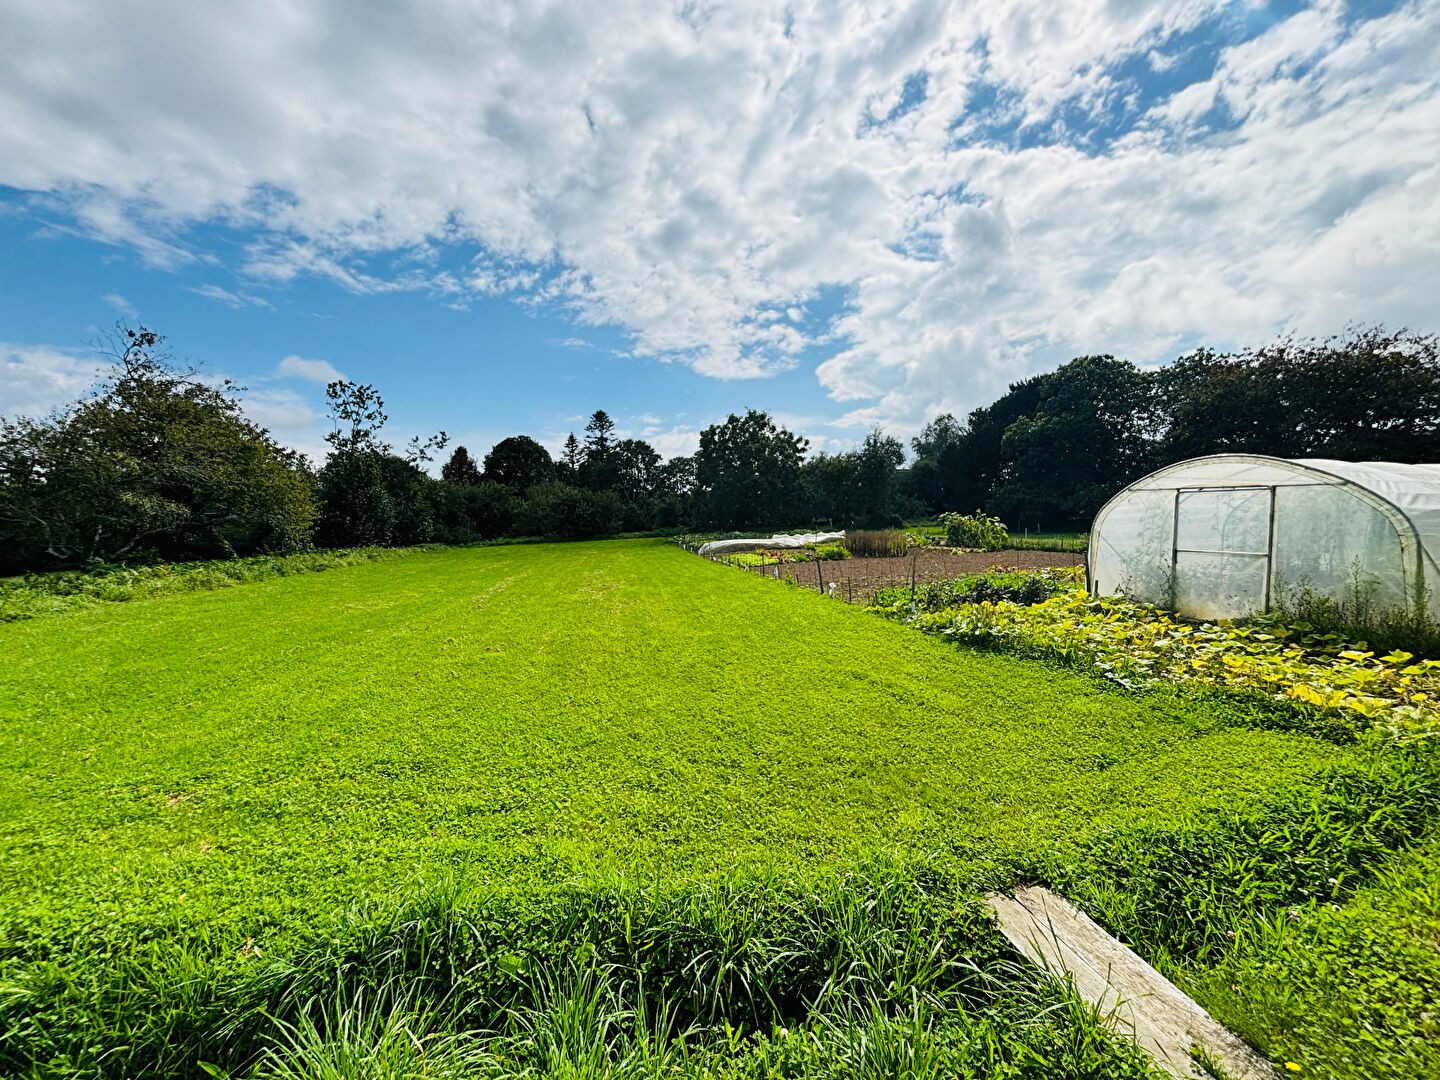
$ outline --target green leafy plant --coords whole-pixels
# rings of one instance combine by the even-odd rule
[[[967,644],[1025,655],[1047,657],[1091,669],[1124,686],[1138,688],[1170,684],[1192,684],[1260,694],[1275,700],[1373,724],[1404,740],[1440,734],[1440,662],[1397,650],[1381,655],[1334,633],[1319,634],[1308,626],[1286,627],[1273,620],[1254,620],[1247,624],[1185,622],[1158,608],[1115,597],[1093,598],[1079,589],[1030,606],[1003,600],[966,603],[939,611],[911,614],[893,603],[885,612],[909,620],[916,628]]]
[[[1083,567],[1058,567],[1029,570],[996,568],[985,573],[968,575],[946,581],[926,583],[912,592],[908,585],[879,590],[871,602],[871,607],[895,615],[938,612],[961,605],[986,601],[1007,601],[1023,605],[1039,603],[1061,592],[1073,589],[1083,582]]]
[[[1001,520],[978,510],[972,514],[947,513],[940,515],[939,520],[945,532],[947,546],[985,550],[1000,550],[1006,546],[1009,538],[1007,529]]]

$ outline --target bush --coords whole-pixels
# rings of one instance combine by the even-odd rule
[[[940,515],[939,521],[945,530],[947,546],[976,549],[989,551],[1002,549],[1009,543],[1008,531],[1001,520],[977,510],[974,514],[966,515],[947,513]]]
[[[583,539],[615,534],[619,529],[622,513],[621,501],[612,491],[596,492],[571,486],[557,481],[550,481],[533,486],[521,512],[522,531],[535,536],[553,536],[565,539]]]
[[[910,546],[907,534],[898,530],[855,530],[846,532],[843,544],[853,557],[888,557],[903,556]]]

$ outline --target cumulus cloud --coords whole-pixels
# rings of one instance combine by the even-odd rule
[[[0,16],[11,59],[0,71],[0,181],[67,208],[74,225],[166,266],[203,256],[193,225],[218,224],[246,238],[239,272],[277,287],[308,274],[363,293],[412,288],[450,304],[492,295],[568,309],[577,324],[617,326],[631,335],[633,353],[670,358],[716,378],[760,377],[821,358],[816,375],[854,428],[880,420],[904,429],[940,409],[962,410],[985,401],[1011,380],[1080,352],[1112,352],[1151,362],[1196,339],[1220,345],[1255,341],[1285,328],[1324,333],[1351,319],[1433,324],[1433,283],[1440,278],[1440,5],[1412,1],[1371,19],[1329,3],[1278,17],[1258,5],[1210,0],[969,4],[922,0],[892,7],[841,3],[605,4],[462,3],[414,12],[313,0],[246,0],[234,4],[50,7],[11,4]],[[222,303],[254,303],[253,295],[206,285],[200,292]]]
[[[344,378],[343,374],[330,363],[322,359],[309,359],[293,354],[283,358],[276,366],[276,375],[301,379],[310,382],[324,385]]]
[[[75,350],[40,344],[0,343],[0,417],[13,418],[23,417],[40,418],[77,400],[97,386],[108,364],[92,350]],[[277,441],[309,455],[313,461],[323,461],[328,448],[324,442],[326,422],[316,403],[292,389],[268,386],[240,390],[239,398],[244,414],[270,431]],[[218,387],[227,381],[222,372],[205,372],[204,381]],[[305,364],[330,366],[323,361],[301,361]]]
[[[39,418],[62,406],[75,401],[95,385],[101,376],[105,364],[91,351],[78,351],[42,345],[0,343],[0,415],[11,419],[23,416]]]
[[[284,388],[262,387],[248,389],[242,392],[240,397],[242,409],[247,417],[270,432],[277,442],[306,454],[314,464],[323,462],[329,450],[323,436],[327,429],[325,419],[312,401],[296,391]]]

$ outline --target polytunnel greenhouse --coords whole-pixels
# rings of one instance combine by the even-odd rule
[[[1090,533],[1090,587],[1093,595],[1124,595],[1199,619],[1238,618],[1286,607],[1303,594],[1328,598],[1349,611],[1412,611],[1440,620],[1440,465],[1361,463],[1317,459],[1291,460],[1254,455],[1222,454],[1191,459],[1158,470],[1127,486],[1101,508]]]

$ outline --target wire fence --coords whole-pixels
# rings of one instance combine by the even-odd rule
[[[836,560],[789,561],[754,553],[707,556],[711,561],[732,567],[746,573],[765,577],[814,591],[851,604],[870,604],[878,592],[894,589],[908,590],[912,599],[926,585],[951,581],[983,571],[958,567],[922,560],[919,553],[926,549],[914,549],[906,556],[897,558]],[[1004,563],[1003,552],[994,552],[997,567]],[[1053,550],[1032,548],[1011,550]],[[1083,554],[1083,549],[1069,554]]]

